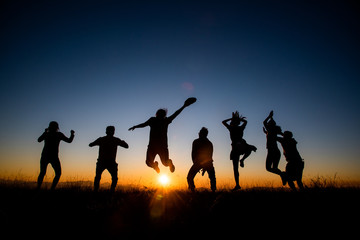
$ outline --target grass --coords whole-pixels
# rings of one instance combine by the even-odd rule
[[[210,237],[218,234],[241,238],[241,235],[257,237],[264,233],[270,236],[278,234],[287,238],[294,237],[305,237],[309,234],[313,237],[333,236],[340,233],[343,238],[354,236],[356,232],[356,220],[359,216],[360,188],[356,186],[346,187],[341,187],[333,182],[320,178],[315,180],[303,192],[292,192],[287,188],[257,187],[249,188],[236,192],[232,192],[226,189],[221,189],[215,193],[202,189],[195,194],[183,189],[170,190],[163,188],[149,188],[134,186],[120,186],[114,194],[104,190],[95,194],[92,190],[92,182],[83,182],[61,183],[56,191],[45,190],[35,191],[36,183],[16,181],[0,181],[0,224],[4,236],[46,238],[50,236],[78,238],[95,237],[126,239],[144,236],[148,239],[192,237]]]

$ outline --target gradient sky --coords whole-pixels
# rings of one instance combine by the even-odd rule
[[[116,136],[128,142],[130,149],[118,148],[119,181],[145,184],[154,180],[156,173],[144,164],[150,128],[138,129],[129,133],[128,128],[153,116],[158,108],[167,108],[170,115],[181,106],[187,97],[194,96],[199,100],[180,114],[169,127],[169,150],[176,167],[173,178],[185,184],[187,172],[191,165],[191,145],[201,127],[209,128],[209,139],[214,143],[214,164],[220,185],[233,182],[232,167],[229,155],[231,149],[228,131],[220,122],[231,116],[231,112],[237,110],[249,120],[243,137],[259,149],[246,160],[245,169],[240,169],[241,180],[281,180],[265,170],[266,140],[261,124],[270,111],[274,109],[274,118],[283,130],[291,130],[298,143],[299,152],[305,160],[304,178],[338,175],[343,180],[360,180],[360,110],[360,63],[360,9],[356,1],[221,1],[79,1],[2,1],[0,9],[0,113],[0,176],[37,176],[43,143],[38,144],[37,139],[52,120],[58,121],[61,131],[69,137],[71,128],[76,131],[74,143],[60,143],[60,157],[63,173],[62,180],[93,180],[98,148],[89,148],[88,144],[105,133],[106,125],[116,126]],[[282,156],[280,168],[284,169],[285,161]],[[49,166],[48,177],[54,174]],[[169,173],[168,169],[161,167],[161,171]]]

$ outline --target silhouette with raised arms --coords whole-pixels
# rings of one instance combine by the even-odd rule
[[[192,146],[192,158],[193,164],[188,173],[187,178],[188,186],[191,191],[195,191],[194,178],[199,171],[202,170],[202,176],[207,172],[209,177],[212,191],[216,191],[216,183],[215,170],[213,165],[213,161],[212,157],[213,153],[213,145],[207,137],[208,133],[208,129],[204,127],[199,131],[199,138],[194,140]]]
[[[257,148],[255,146],[247,144],[247,143],[243,138],[243,133],[246,126],[247,122],[246,118],[242,116],[239,116],[239,112],[237,111],[232,113],[232,118],[226,119],[222,121],[223,125],[229,130],[230,134],[232,149],[230,154],[230,158],[233,162],[234,177],[236,185],[233,190],[237,190],[241,189],[239,182],[239,171],[238,167],[240,161],[240,166],[244,168],[244,160],[250,155],[252,151],[256,152]],[[241,155],[243,155],[241,159],[240,158]],[[230,121],[230,124],[227,123]]]
[[[54,190],[59,181],[61,174],[61,166],[58,154],[59,152],[59,145],[61,140],[71,144],[74,138],[74,130],[70,130],[71,134],[69,138],[59,131],[59,124],[55,121],[51,121],[48,128],[46,128],[43,134],[38,138],[38,142],[44,141],[44,145],[41,156],[40,165],[40,172],[38,178],[37,184],[37,188],[40,189],[47,169],[48,164],[51,164],[55,172],[55,176],[51,186],[51,190]]]
[[[281,155],[280,151],[277,145],[277,136],[282,133],[281,128],[278,126],[273,118],[273,111],[271,111],[268,116],[263,122],[263,126],[264,124],[263,130],[266,135],[267,142],[266,143],[267,152],[266,163],[266,170],[272,173],[276,174],[280,176],[284,186],[286,183],[286,181],[284,177],[284,172],[281,171],[278,167],[280,161]]]
[[[296,181],[299,188],[303,189],[302,177],[303,173],[304,166],[304,162],[299,153],[297,149],[297,141],[293,138],[293,134],[289,131],[285,131],[283,134],[283,137],[277,137],[277,142],[278,140],[281,144],[283,149],[283,153],[287,162],[286,168],[286,172],[285,176],[288,183],[291,189],[296,190],[296,188],[294,184],[294,181]]]
[[[106,129],[106,136],[101,137],[97,139],[93,142],[89,144],[89,147],[99,146],[99,151],[98,160],[96,166],[96,173],[94,181],[94,191],[96,192],[98,191],[101,178],[103,171],[107,169],[110,174],[111,174],[112,180],[110,191],[114,192],[117,184],[118,178],[118,165],[116,162],[117,147],[120,146],[126,148],[130,147],[126,142],[114,136],[115,132],[115,126],[108,126]]]
[[[157,161],[154,161],[157,154],[159,156],[161,161],[164,166],[169,167],[171,172],[175,172],[175,167],[172,160],[169,159],[168,142],[167,133],[169,124],[187,107],[196,102],[196,98],[191,97],[193,98],[189,98],[185,101],[183,106],[170,116],[166,117],[167,113],[167,109],[161,109],[157,110],[155,117],[151,117],[145,122],[134,126],[128,129],[132,131],[137,128],[143,128],[149,126],[150,130],[149,142],[147,151],[146,156],[146,163],[149,167],[154,169],[158,173],[160,173],[160,169]]]

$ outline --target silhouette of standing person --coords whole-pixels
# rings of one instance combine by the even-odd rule
[[[96,192],[98,191],[101,178],[103,171],[107,169],[110,174],[112,178],[112,182],[110,192],[114,192],[117,184],[118,178],[118,165],[116,162],[117,147],[120,146],[126,148],[130,147],[126,142],[114,136],[115,130],[115,126],[108,126],[106,129],[106,136],[97,139],[93,142],[89,144],[89,147],[99,146],[99,151],[98,160],[96,166],[96,173],[94,181],[94,191]]]
[[[234,177],[236,185],[233,190],[237,190],[241,189],[239,182],[239,173],[238,166],[240,161],[240,166],[244,168],[244,160],[250,155],[252,151],[256,152],[257,148],[255,146],[247,144],[247,143],[243,138],[243,132],[247,124],[247,120],[243,117],[239,115],[238,111],[232,113],[232,118],[227,119],[222,122],[225,127],[229,130],[232,143],[232,150],[230,154],[230,158],[233,162]],[[244,156],[240,159],[240,157],[242,154]],[[230,120],[230,124],[226,123]]]
[[[194,178],[197,173],[202,169],[203,171],[203,176],[207,171],[209,176],[212,192],[216,191],[216,183],[215,170],[213,165],[213,161],[212,157],[213,153],[213,145],[207,137],[208,133],[208,129],[204,127],[199,131],[199,138],[193,141],[192,148],[192,158],[193,164],[188,173],[187,178],[188,186],[191,191],[195,191]]]
[[[156,156],[159,155],[161,161],[164,166],[169,167],[171,172],[175,172],[175,167],[172,160],[169,159],[168,142],[167,133],[169,124],[181,113],[183,109],[192,104],[196,101],[196,98],[188,98],[185,102],[183,106],[170,116],[166,117],[167,113],[167,109],[161,109],[157,110],[155,117],[152,117],[145,122],[134,126],[128,129],[132,131],[137,128],[143,128],[149,125],[150,129],[149,143],[146,155],[146,163],[149,167],[154,169],[158,173],[160,173],[160,170],[158,166],[158,162],[154,161]]]
[[[61,174],[61,166],[60,161],[58,156],[60,140],[70,143],[73,141],[75,132],[71,129],[71,136],[68,138],[62,133],[59,130],[59,124],[55,121],[51,121],[48,128],[46,128],[43,134],[38,138],[38,142],[44,141],[44,145],[41,156],[40,165],[40,172],[38,178],[37,184],[37,188],[40,189],[47,169],[48,164],[51,164],[55,172],[55,176],[52,183],[51,190],[54,190],[59,181]]]
[[[293,138],[293,134],[289,131],[285,131],[283,134],[283,137],[277,137],[277,142],[278,140],[281,144],[283,149],[283,153],[285,157],[287,162],[286,169],[286,174],[285,176],[288,183],[291,189],[296,190],[296,188],[293,182],[294,181],[296,181],[299,188],[303,189],[302,177],[303,173],[304,166],[304,162],[299,153],[297,149],[297,141]]]
[[[263,126],[264,124],[263,130],[266,135],[267,141],[266,145],[267,149],[266,166],[266,170],[272,173],[276,174],[280,176],[284,185],[286,184],[285,177],[284,179],[284,174],[278,167],[280,161],[281,155],[279,148],[278,150],[277,142],[277,138],[278,134],[282,134],[281,128],[280,127],[276,125],[276,123],[273,118],[273,111],[271,111],[267,118],[263,121]]]

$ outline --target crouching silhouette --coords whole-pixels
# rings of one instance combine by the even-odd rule
[[[94,181],[94,192],[98,191],[102,173],[106,168],[110,174],[112,178],[111,191],[115,191],[115,188],[117,184],[118,178],[118,165],[116,161],[117,146],[122,146],[120,147],[129,148],[128,144],[124,141],[114,136],[115,130],[115,126],[108,126],[106,129],[106,136],[99,138],[93,142],[89,144],[90,147],[99,146],[99,153],[98,160],[96,166],[96,173]]]
[[[285,178],[289,185],[293,190],[296,190],[295,186],[293,182],[294,181],[296,181],[299,188],[303,189],[302,177],[303,173],[304,166],[304,162],[299,153],[296,146],[297,145],[297,141],[293,138],[293,134],[289,131],[285,131],[283,134],[283,137],[278,137],[277,139],[281,144],[283,149],[283,153],[286,159],[287,163],[285,173]]]
[[[203,175],[207,172],[209,177],[212,191],[216,191],[216,183],[215,170],[213,165],[213,161],[212,157],[213,153],[213,145],[209,139],[207,138],[208,132],[207,128],[203,127],[199,133],[199,138],[193,141],[192,148],[192,158],[193,164],[188,173],[187,178],[188,185],[190,190],[193,191],[195,190],[194,178],[197,173],[201,170],[203,171]]]

